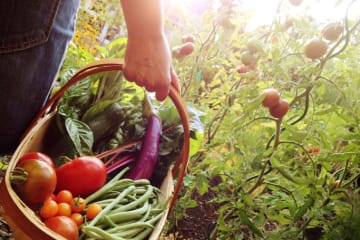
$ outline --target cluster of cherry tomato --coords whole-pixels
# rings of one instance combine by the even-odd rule
[[[72,218],[79,227],[84,221],[83,213],[85,214],[86,218],[90,220],[94,218],[101,210],[101,205],[91,204],[86,208],[86,203],[84,198],[80,197],[74,197],[70,191],[66,190],[62,190],[55,195],[54,193],[48,198],[44,201],[39,213],[40,217],[43,219],[47,219],[56,216],[66,216]]]
[[[79,235],[79,227],[83,224],[85,220],[91,220],[97,216],[101,212],[102,208],[99,204],[94,203],[87,205],[85,199],[81,197],[74,197],[70,191],[66,190],[62,190],[55,195],[54,193],[48,198],[44,201],[39,211],[39,215],[44,222],[47,227],[69,240],[78,239]]]
[[[77,239],[79,232],[78,227],[82,225],[85,220],[91,220],[97,216],[101,212],[102,208],[99,204],[94,203],[87,205],[85,199],[81,197],[74,197],[70,191],[66,190],[62,190],[57,193],[52,195],[44,201],[39,211],[39,215],[44,222],[46,226],[68,239]]]
[[[262,102],[263,106],[269,108],[269,111],[272,116],[276,118],[281,118],[288,112],[289,108],[289,104],[287,100],[281,98],[279,92],[275,89],[271,88],[264,90],[264,98]]]

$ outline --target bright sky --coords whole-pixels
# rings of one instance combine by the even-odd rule
[[[306,15],[310,15],[320,22],[326,22],[326,20],[330,20],[335,21],[344,17],[347,5],[353,0],[304,0],[300,6],[293,6],[286,0],[233,0],[234,2],[238,1],[244,7],[253,13],[253,18],[249,26],[249,29],[272,22],[273,18],[276,14],[279,2],[282,2],[281,9],[282,14],[284,11],[292,16],[308,14]],[[182,5],[191,10],[205,8],[207,0],[165,0],[165,2],[178,4]],[[360,18],[360,0],[356,0],[349,13],[350,17],[358,19]],[[342,2],[339,6],[335,3]]]
[[[345,14],[347,5],[352,0],[343,0],[341,5],[336,5],[337,0],[303,0],[303,3],[299,6],[293,6],[288,3],[284,0],[286,2],[281,5],[289,11],[290,15],[303,15],[305,11],[307,14],[312,16],[320,22],[324,22],[327,20],[335,20],[343,18]],[[278,5],[281,0],[248,0],[246,4],[253,12],[253,18],[251,22],[252,27],[259,25],[265,24],[271,22],[272,19],[276,12]],[[352,18],[360,18],[360,0],[357,0],[352,6],[352,7],[348,15]]]

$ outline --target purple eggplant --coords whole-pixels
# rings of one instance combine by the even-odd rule
[[[147,124],[145,129],[145,133],[140,151],[133,165],[129,171],[126,175],[126,177],[134,180],[139,179],[149,179],[154,171],[157,164],[160,146],[160,140],[162,129],[161,119],[155,114],[150,114],[147,119]]]

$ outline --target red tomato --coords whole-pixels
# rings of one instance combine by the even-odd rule
[[[237,69],[238,74],[239,73],[240,74],[249,72],[251,70],[247,67],[244,66],[240,67]]]
[[[76,213],[80,213],[81,212],[85,209],[86,205],[86,202],[84,198],[79,197],[75,197],[72,202],[71,204],[71,208],[72,212]]]
[[[173,57],[177,58],[178,59],[182,58],[186,56],[187,56],[193,52],[195,47],[193,42],[187,42],[179,46],[177,46],[172,49],[172,53]]]
[[[271,88],[264,90],[265,97],[264,95],[263,103],[262,101],[263,106],[270,108],[274,107],[278,104],[280,99],[280,95],[278,91],[275,89]]]
[[[277,105],[271,108],[270,109],[270,113],[273,117],[277,118],[281,118],[287,113],[289,108],[289,104],[286,100],[282,99],[280,99]]]
[[[320,148],[318,147],[313,147],[308,149],[309,154],[316,154],[320,152]]]
[[[195,41],[195,37],[193,35],[189,34],[187,35],[183,35],[182,38],[182,43],[190,42],[194,43]]]
[[[25,154],[19,159],[18,164],[28,160],[30,159],[34,159],[46,162],[47,163],[54,168],[55,168],[53,160],[50,157],[43,153],[37,152],[30,152]]]
[[[192,53],[194,49],[194,44],[191,42],[187,42],[182,45],[181,46],[180,51],[180,55],[182,56],[186,56]]]
[[[71,192],[75,196],[79,196],[84,197],[96,191],[100,188],[105,184],[107,175],[105,166],[103,162],[99,159],[93,156],[83,156],[66,163],[59,167],[56,171],[57,176],[58,180],[56,188],[56,191],[67,190]]]
[[[31,205],[41,203],[46,199],[50,197],[54,191],[57,183],[57,177],[54,168],[47,163],[43,161],[33,159],[29,159],[17,165],[17,170],[25,172],[27,175],[26,180],[22,182],[17,182],[13,181],[18,177],[15,171],[12,176],[13,187],[15,191],[19,196],[26,204]]]
[[[44,222],[46,226],[55,232],[64,237],[68,240],[77,240],[79,236],[78,226],[77,225],[70,217],[64,216],[57,216],[49,218]]]

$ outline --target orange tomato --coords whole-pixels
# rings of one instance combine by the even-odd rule
[[[71,192],[67,190],[63,190],[59,191],[56,195],[56,201],[59,203],[65,203],[72,204],[73,200],[73,196]]]
[[[92,204],[89,204],[86,210],[86,217],[90,220],[95,218],[102,210],[102,208],[100,204],[94,203],[90,203]]]
[[[43,205],[40,210],[40,216],[45,219],[56,216],[58,212],[59,208],[57,202],[55,201],[50,198],[46,200],[45,200]]]
[[[79,226],[83,224],[84,220],[83,216],[79,213],[73,213],[71,214],[71,218],[77,225],[78,226]]]
[[[69,216],[67,217],[71,216],[71,212],[72,213],[70,204],[63,202],[62,202],[58,204],[58,211],[57,216]]]

